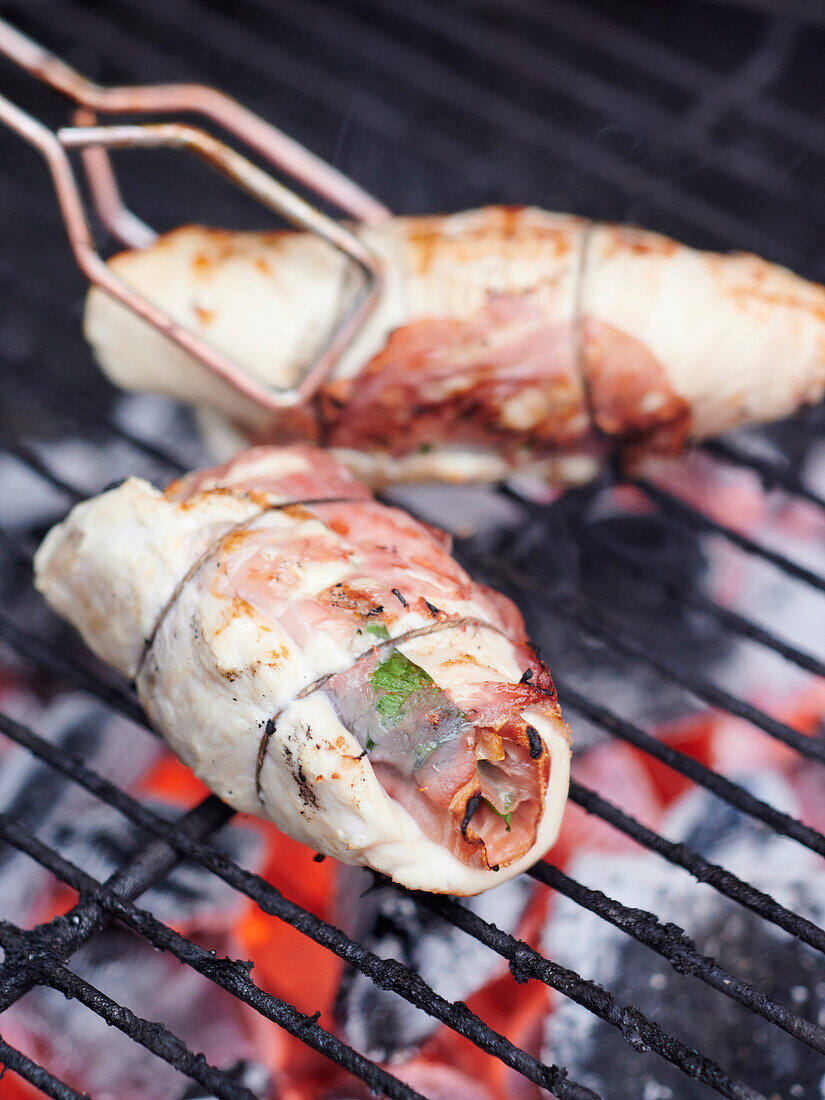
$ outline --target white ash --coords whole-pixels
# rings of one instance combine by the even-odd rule
[[[184,470],[209,464],[209,457],[195,429],[189,412],[164,399],[148,395],[126,395],[118,399],[112,415],[115,424],[134,435],[137,442],[111,434],[103,441],[94,435],[69,435],[55,439],[28,439],[26,445],[60,478],[84,494],[93,495],[115,482],[133,474],[163,485]],[[68,509],[69,502],[63,492],[52,485],[48,479],[11,455],[0,455],[0,476],[4,489],[0,503],[0,525],[11,530],[34,527],[61,517]],[[140,448],[140,441],[156,446],[161,456],[168,456],[169,462]]]
[[[3,755],[0,770],[0,809],[101,882],[153,837],[25,749],[12,744]],[[26,693],[4,699],[4,710],[69,755],[81,757],[86,765],[118,786],[132,789],[165,751],[158,737],[80,695],[64,695],[44,710]],[[183,863],[164,879],[163,883],[147,892],[140,902],[164,921],[193,920],[201,916],[232,921],[247,903],[245,899],[220,879],[190,863]],[[31,922],[34,906],[51,881],[50,873],[24,855],[5,845],[0,846],[0,916],[26,926]],[[256,832],[236,825],[219,833],[212,844],[253,871],[260,866],[263,846]],[[161,801],[146,804],[160,816],[174,819],[184,811]]]
[[[192,412],[188,408],[157,395],[132,393],[122,395],[116,403],[113,415],[114,423],[139,438],[155,445],[189,470],[208,465],[212,460],[195,424]]]
[[[805,462],[804,475],[805,482],[811,490],[821,495],[825,495],[825,442],[815,441],[810,448]]]
[[[253,1031],[244,1019],[246,1008],[206,979],[124,929],[113,926],[98,934],[72,957],[71,968],[114,998],[150,1020],[161,1020],[213,1061],[226,1064],[258,1054]],[[34,1043],[54,1072],[105,1100],[163,1100],[183,1093],[187,1079],[81,1006],[48,989],[36,988],[4,1014],[4,1037],[28,1050]],[[101,882],[153,837],[138,829],[128,820],[19,746],[5,744],[0,769],[0,809]],[[45,709],[23,692],[4,697],[4,710],[30,726],[65,753],[82,757],[86,764],[123,788],[135,787],[164,750],[158,738],[80,695],[66,695]],[[137,903],[174,928],[197,927],[197,941],[220,947],[249,902],[224,881],[192,863],[185,861],[139,898]],[[0,915],[27,929],[42,918],[56,884],[49,871],[11,847],[0,844]],[[263,843],[252,829],[234,826],[219,833],[210,843],[236,861],[256,871],[263,861]],[[166,820],[178,818],[183,810],[162,801],[142,802]]]
[[[529,582],[514,586],[513,593],[527,615],[529,629],[558,678],[628,719],[651,729],[668,721],[701,713],[707,706],[685,688],[652,670],[642,658],[620,655],[612,641],[588,637],[583,627],[552,615],[555,594],[580,594],[599,614],[690,681],[706,680],[782,719],[793,713],[798,698],[816,684],[816,679],[791,661],[669,594],[658,578],[671,576],[688,591],[700,591],[722,607],[728,607],[789,644],[825,661],[825,593],[754,555],[741,551],[719,536],[674,533],[657,510],[633,514],[611,488],[593,487],[593,491],[540,508],[524,504],[521,525],[499,530],[496,542],[488,531],[485,543],[536,579],[541,589],[534,593]],[[823,575],[822,547],[825,536],[825,517],[777,492],[760,497],[753,516],[749,510],[755,488],[754,475],[716,463],[698,454],[658,472],[660,482],[684,499],[683,481],[693,469],[695,484],[704,485],[710,513],[713,494],[723,490],[735,499],[740,484],[743,494],[742,516],[725,517],[734,528],[741,524],[748,536]],[[576,743],[580,749],[604,738],[598,729],[576,715]],[[606,535],[642,566],[642,574],[631,570],[597,542]],[[571,528],[584,523],[583,539]],[[500,578],[491,574],[489,582],[501,585]]]
[[[190,861],[183,861],[140,897],[139,904],[166,924],[179,925],[181,921],[230,925],[240,917],[248,906],[247,898],[217,876]],[[66,820],[51,829],[54,845],[64,857],[77,864],[99,881],[104,881],[145,845],[156,839],[156,834],[143,831],[110,807],[98,806],[85,813],[81,819]],[[258,834],[249,828],[234,824],[210,839],[210,845],[234,862],[254,871],[260,869],[263,857],[263,844]],[[156,800],[141,801],[149,811],[170,822],[184,813],[181,808]]]
[[[10,716],[30,726],[46,740],[68,754],[82,757],[87,765],[122,787],[137,783],[163,751],[159,739],[83,696],[68,693],[44,709],[27,692],[4,697],[3,708]],[[52,846],[58,847],[61,831],[84,821],[100,809],[97,799],[24,748],[5,741],[0,774],[0,809]],[[52,882],[50,873],[25,855],[6,845],[0,845],[0,916],[24,926],[32,919],[34,907]]]
[[[251,1010],[203,976],[127,930],[115,926],[97,936],[73,956],[71,970],[144,1019],[161,1022],[214,1065],[231,1065],[240,1059],[255,1060],[259,1053],[247,1016]],[[100,1100],[169,1100],[184,1093],[190,1080],[76,1001],[69,1001],[56,991],[39,986],[4,1014],[4,1038],[13,1045],[40,1051],[39,1057],[57,1076],[75,1084]]]
[[[0,497],[0,525],[8,531],[26,530],[60,514],[66,510],[67,503],[65,495],[37,473],[6,453],[0,456],[0,483],[4,487]]]
[[[773,1026],[694,978],[679,976],[662,957],[560,895],[544,933],[543,948],[551,958],[608,988],[621,1004],[634,1004],[667,1031],[698,1049],[759,1090],[782,1095],[792,1094],[811,1100],[821,1097],[824,1070],[820,1056]],[[701,953],[713,956],[730,971],[813,1021],[825,1010],[825,962],[817,952],[654,855],[625,856],[589,854],[575,859],[569,871],[572,877],[630,905],[656,913],[661,922],[672,921],[686,930]],[[825,882],[819,858],[731,810],[706,793],[697,791],[686,796],[664,824],[664,833],[698,848],[707,858],[737,872],[741,877],[821,925],[825,919]],[[647,1094],[662,1095],[663,1088],[686,1100],[708,1096],[707,1090],[652,1053],[641,1055],[631,1049],[616,1030],[572,1002],[561,997],[545,1028],[544,1058],[567,1066],[573,1077],[616,1100]],[[773,778],[769,784],[756,784],[754,793],[769,794],[776,803],[794,809],[792,793]],[[803,1004],[798,989],[807,991]]]
[[[411,898],[362,869],[343,866],[339,868],[336,904],[337,922],[353,938],[380,957],[394,959],[415,970],[437,992],[449,1001],[464,1000],[505,969],[507,963],[485,946],[421,906]],[[345,1040],[369,1058],[396,1062],[409,1056],[440,1026],[438,1021],[394,993],[382,989],[358,971],[346,971],[337,998],[336,1010]],[[462,902],[477,915],[505,931],[515,932],[535,890],[533,882],[522,876]]]
[[[249,1090],[257,1097],[271,1097],[274,1093],[274,1086],[269,1073],[265,1067],[259,1063],[248,1061],[240,1061],[222,1071],[234,1083]],[[176,1100],[214,1100],[214,1095],[196,1083],[192,1083]]]
[[[487,539],[491,536],[500,538],[502,530],[515,527],[524,521],[523,509],[520,504],[491,486],[471,485],[428,484],[424,485],[401,485],[387,490],[382,496],[389,502],[408,510],[421,519],[442,529],[459,538]]]

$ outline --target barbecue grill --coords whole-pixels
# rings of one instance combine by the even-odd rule
[[[215,0],[45,0],[3,7],[21,28],[104,83],[200,79],[220,85],[401,211],[434,211],[494,202],[530,202],[596,217],[637,221],[705,247],[752,248],[815,279],[825,279],[825,211],[820,192],[825,145],[821,80],[822,12],[813,5],[693,1],[636,4],[620,21],[608,3],[512,0],[357,0],[239,1],[230,7]],[[646,628],[658,616],[678,635],[682,620],[699,625],[708,648],[722,637],[743,641],[814,677],[825,677],[825,663],[804,644],[707,595],[691,562],[700,538],[715,538],[735,556],[761,561],[787,591],[825,592],[825,567],[797,559],[776,538],[756,538],[647,475],[624,484],[645,507],[630,539],[618,521],[590,522],[595,500],[622,482],[621,471],[607,471],[601,483],[542,506],[507,499],[519,522],[504,536],[490,532],[459,540],[459,554],[473,571],[514,594],[556,675],[562,704],[574,725],[632,746],[732,812],[732,823],[750,819],[801,847],[825,857],[825,835],[629,719],[598,684],[636,678],[650,694],[687,693],[701,706],[734,716],[819,767],[825,762],[825,737],[776,717],[703,672],[686,648],[671,650]],[[407,1100],[422,1094],[344,1041],[330,1026],[261,988],[247,962],[215,956],[141,906],[141,896],[183,861],[196,864],[274,916],[560,1100],[597,1095],[576,1071],[516,1045],[460,1002],[449,1002],[404,964],[380,956],[281,892],[212,845],[233,812],[211,796],[172,823],[23,722],[0,712],[0,733],[117,812],[147,841],[108,878],[99,881],[18,817],[0,816],[0,840],[44,867],[80,896],[60,916],[31,929],[0,921],[0,1013],[41,985],[71,997],[200,1086],[206,1095],[249,1100],[256,1088],[196,1053],[168,1028],[140,1017],[71,970],[74,955],[116,920],[382,1094]],[[0,132],[0,354],[3,401],[0,443],[26,494],[46,499],[53,514],[103,487],[99,470],[55,460],[65,438],[90,437],[123,469],[169,480],[197,458],[188,443],[127,420],[78,336],[83,281],[72,265],[45,175],[35,156]],[[644,1096],[774,1096],[786,1082],[735,1072],[655,1022],[662,1004],[640,1008],[449,898],[409,894],[411,899],[506,961],[517,983],[542,982],[616,1032],[642,1078],[654,1060],[682,1083]],[[791,1070],[805,1065],[810,1076],[790,1095],[814,1098],[814,1076],[825,1079],[825,1016],[716,961],[665,916],[628,906],[548,862],[529,872],[543,889],[600,919],[667,962],[681,983],[702,983],[747,1011],[769,1046],[792,1037]],[[654,858],[682,870],[745,913],[792,936],[811,963],[811,981],[825,982],[824,927],[686,843],[669,840],[595,789],[575,781],[570,800]],[[7,665],[44,676],[54,692],[76,687],[135,723],[145,723],[135,694],[62,636],[41,607],[18,591],[0,616]],[[705,446],[702,460],[715,469],[753,475],[771,497],[825,511],[825,498],[805,476],[823,436],[820,409],[775,429]],[[160,155],[127,154],[126,199],[155,226],[191,221],[252,226],[261,214],[236,194],[207,187],[198,168]],[[8,591],[30,587],[30,559],[43,526],[22,516],[1,532]],[[81,1096],[46,1065],[0,1039],[0,1063],[55,1098]],[[42,117],[61,110],[55,98],[4,66],[3,87]],[[559,638],[584,638],[590,674],[583,679]]]

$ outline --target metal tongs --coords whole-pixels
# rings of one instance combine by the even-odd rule
[[[93,83],[4,20],[0,18],[0,53],[78,104],[71,125],[55,132],[0,94],[0,120],[37,149],[47,161],[75,259],[90,282],[126,306],[195,358],[232,388],[271,412],[302,403],[315,393],[374,309],[383,286],[379,259],[348,228],[331,219],[244,156],[203,129],[178,122],[98,125],[96,114],[198,114],[217,124],[274,166],[362,224],[377,224],[389,215],[389,210],[355,183],[231,97],[206,85],[186,84],[104,87]],[[68,152],[79,149],[93,204],[104,226],[127,247],[146,247],[158,235],[123,204],[106,149],[118,148],[177,147],[194,153],[225,177],[292,225],[315,234],[355,263],[365,278],[322,351],[306,367],[295,385],[287,390],[270,387],[255,380],[241,367],[124,282],[112,271],[95,247],[84,208],[84,201]]]

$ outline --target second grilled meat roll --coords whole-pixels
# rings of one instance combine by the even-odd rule
[[[354,470],[374,484],[422,478],[492,481],[523,470],[562,485],[592,478],[607,453],[665,454],[738,425],[780,418],[822,397],[825,380],[825,290],[753,255],[700,252],[655,233],[526,208],[493,207],[442,217],[400,217],[357,232],[383,262],[385,287],[378,307],[313,400],[275,417],[241,396],[98,290],[90,293],[86,315],[86,333],[106,373],[125,388],[163,391],[208,409],[213,441],[220,423],[227,454],[247,440],[282,442],[308,438],[334,449]],[[229,232],[192,226],[169,233],[148,248],[125,253],[111,261],[114,271],[268,385],[290,387],[319,350],[354,293],[352,264],[311,234]]]
[[[54,607],[73,622],[97,654],[134,678],[150,719],[184,761],[219,795],[239,810],[264,816],[313,848],[350,863],[370,865],[409,887],[471,895],[511,876],[541,857],[555,840],[566,795],[570,746],[549,673],[527,642],[521,617],[510,601],[472,580],[451,557],[444,537],[401,511],[381,504],[328,455],[307,447],[257,448],[219,469],[188,476],[161,493],[137,477],[79,507],[47,537],[36,558],[37,584]]]

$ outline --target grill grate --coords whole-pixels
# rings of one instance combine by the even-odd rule
[[[232,91],[279,123],[403,210],[496,201],[528,201],[650,223],[703,244],[752,247],[822,277],[823,208],[815,185],[825,134],[812,112],[770,92],[771,85],[787,79],[808,11],[800,2],[794,20],[713,5],[718,26],[736,28],[729,54],[698,62],[668,42],[652,5],[641,5],[651,31],[620,24],[593,5],[463,0],[448,6],[425,0],[357,0],[345,6],[309,0],[274,7],[261,0],[239,0],[229,15],[219,0],[114,0],[107,4],[62,2],[20,7],[20,24],[64,54],[85,43],[84,69],[98,62],[102,80],[208,78]],[[116,919],[389,1097],[421,1095],[252,980],[247,963],[214,957],[136,905],[138,897],[183,859],[192,860],[277,917],[559,1098],[593,1097],[594,1093],[510,1042],[462,1004],[447,1002],[405,965],[380,958],[211,846],[209,840],[233,815],[212,797],[172,824],[11,716],[0,712],[0,732],[154,838],[108,880],[100,883],[11,817],[0,816],[0,837],[79,892],[77,905],[34,931],[0,921],[0,1012],[39,984],[75,999],[219,1097],[248,1098],[252,1093],[160,1025],[143,1020],[70,971],[73,953]],[[0,196],[16,222],[0,226],[18,265],[0,262],[6,332],[0,331],[5,393],[31,424],[121,442],[140,461],[170,477],[184,468],[179,456],[120,425],[78,339],[78,319],[66,306],[81,290],[42,190],[23,188],[16,156],[1,163]],[[756,1091],[613,995],[447,898],[409,896],[507,960],[515,979],[541,981],[609,1023],[637,1052],[650,1050],[725,1097],[754,1098]],[[588,597],[564,595],[504,554],[478,554],[466,547],[472,566],[541,605],[542,614],[566,622],[721,711],[733,714],[813,761],[825,762],[825,740],[806,736],[718,686],[676,667],[636,632],[616,625]],[[821,1054],[825,1052],[825,1030],[704,955],[680,929],[582,884],[550,864],[533,869],[533,878],[655,951],[677,970],[718,990]],[[586,786],[573,782],[571,800],[636,843],[823,953],[825,930],[681,842],[670,841]],[[557,685],[566,708],[679,773],[750,818],[823,856],[825,836],[592,700],[562,678]],[[85,655],[63,652],[27,625],[1,613],[0,638],[18,658],[94,695],[111,709],[143,724],[142,711],[132,690],[102,675]],[[650,481],[635,483],[679,538],[711,533],[794,582],[825,592],[825,576],[697,510]],[[674,599],[818,677],[825,673],[823,662],[657,567],[655,581]],[[152,168],[137,167],[135,196],[154,222],[187,219],[194,180]],[[705,448],[714,461],[754,470],[766,485],[825,509],[825,503],[794,471],[725,442]],[[81,500],[93,487],[65,480],[4,414],[0,446],[65,501]],[[78,1093],[0,1039],[0,1062],[53,1097],[77,1097]],[[629,578],[650,577],[650,565],[581,524],[575,537],[597,543]],[[3,530],[0,553],[28,568],[36,537]],[[698,33],[711,5],[673,3],[672,19]],[[216,222],[245,216],[217,200],[202,216]],[[610,128],[640,142],[630,150],[610,145]],[[818,438],[815,416],[798,426],[807,444]],[[798,165],[784,153],[788,140],[798,146]]]

